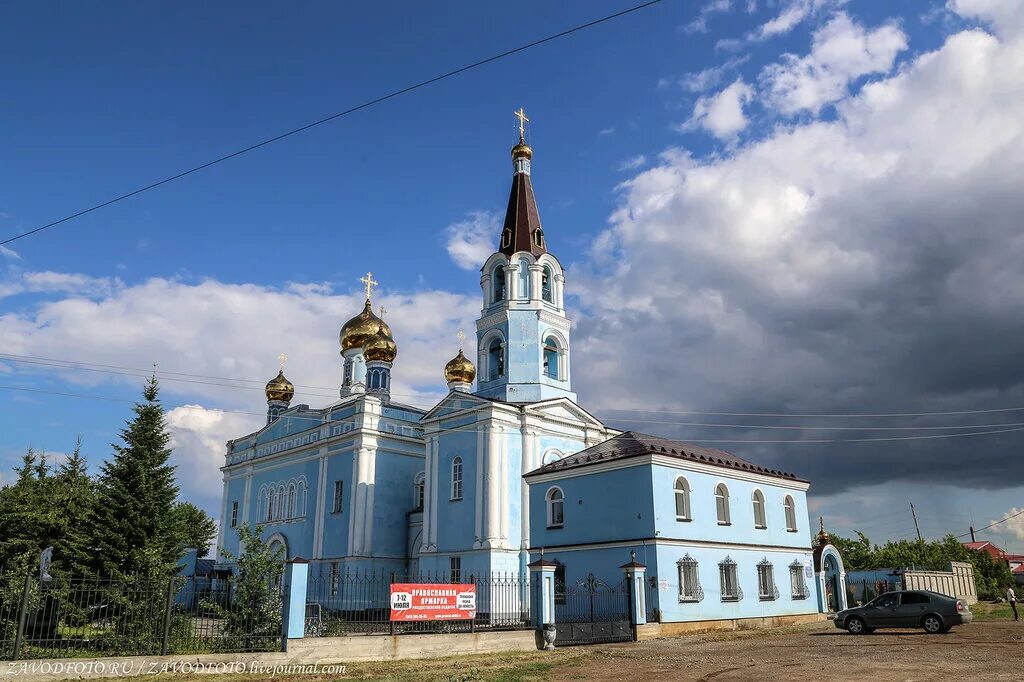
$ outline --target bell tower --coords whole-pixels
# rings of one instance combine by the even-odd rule
[[[525,123],[529,121],[522,109],[514,114],[519,118],[520,139],[512,149],[513,175],[511,191],[497,251],[489,257],[481,271],[483,309],[477,324],[478,356],[477,395],[512,402],[533,402],[558,397],[577,398],[571,390],[570,351],[569,345],[571,325],[564,308],[564,276],[560,263],[548,250],[531,181],[532,149],[525,141]]]

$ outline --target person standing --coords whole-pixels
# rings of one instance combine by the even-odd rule
[[[1008,586],[1006,593],[1006,598],[1012,609],[1014,616],[1013,620],[1015,621],[1019,620],[1017,608],[1017,601],[1015,593],[1012,586]]]

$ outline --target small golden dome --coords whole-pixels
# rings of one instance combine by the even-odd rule
[[[363,348],[363,353],[364,359],[368,362],[374,361],[393,362],[397,354],[397,345],[391,337],[391,331],[385,327],[384,322],[381,322],[376,333],[372,336]]]
[[[448,383],[464,383],[471,384],[475,378],[476,372],[474,365],[464,354],[461,348],[457,355],[446,364],[445,369],[445,378]]]
[[[527,159],[532,159],[532,151],[531,147],[527,145],[523,139],[521,138],[519,143],[513,147],[511,152],[513,160],[520,157],[524,157]]]
[[[347,321],[342,328],[339,337],[342,352],[352,349],[364,347],[376,334],[379,329],[383,329],[386,336],[390,339],[392,334],[388,325],[373,313],[370,300],[367,298],[363,310],[356,316]]]
[[[290,402],[294,394],[294,386],[284,375],[281,369],[276,377],[266,384],[265,392],[268,401],[275,401]]]

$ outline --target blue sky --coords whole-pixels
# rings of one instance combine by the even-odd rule
[[[265,382],[283,350],[302,401],[324,405],[340,381],[335,332],[359,308],[358,276],[372,269],[401,347],[395,382],[406,401],[427,405],[440,389],[440,368],[480,308],[474,258],[489,248],[507,197],[516,108],[526,107],[538,200],[549,244],[569,268],[568,288],[577,319],[574,359],[582,402],[624,427],[682,437],[746,441],[809,437],[821,432],[689,427],[680,422],[712,421],[681,411],[839,413],[966,411],[1024,405],[1024,368],[1014,354],[976,348],[978,335],[996,346],[1015,342],[1021,304],[1007,260],[1016,255],[1015,222],[1014,115],[1024,100],[1000,75],[1013,72],[1021,32],[1019,2],[994,10],[984,0],[872,2],[864,0],[666,2],[368,109],[18,242],[0,260],[0,352]],[[0,14],[0,237],[15,234],[262,139],[441,72],[629,6],[612,1],[526,2],[516,3],[325,3],[7,3]],[[719,443],[720,447],[804,473],[815,480],[817,508],[842,532],[861,525],[874,538],[906,535],[907,520],[877,507],[887,500],[914,500],[929,536],[985,523],[1023,505],[1019,433],[976,438],[856,444]],[[81,432],[93,462],[105,458],[141,382],[136,377],[0,361],[0,385],[87,395],[88,399],[0,388],[0,462],[6,469],[29,444],[63,453]],[[185,492],[213,511],[218,503],[217,453],[224,440],[256,426],[264,407],[258,384],[188,383],[165,380]],[[883,422],[893,426],[962,426],[1013,421],[1020,412]],[[954,135],[934,121],[968,101]],[[1024,526],[995,538],[1024,551]],[[837,420],[791,419],[784,425],[831,426]],[[964,224],[990,225],[963,244]],[[974,197],[951,208],[941,204],[951,196]],[[826,435],[845,440],[859,433],[843,429]],[[743,426],[780,423],[746,418]]]

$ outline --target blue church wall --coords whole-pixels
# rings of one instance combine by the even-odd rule
[[[543,434],[538,437],[538,460],[541,465],[548,463],[543,460],[544,455],[556,451],[562,457],[568,456],[584,449],[585,443],[577,439],[566,437]]]
[[[376,456],[373,510],[373,527],[372,552],[374,556],[401,558],[403,562],[406,555],[408,514],[415,506],[414,479],[425,468],[423,455],[415,456],[389,450],[392,445],[383,439],[378,444]]]
[[[447,552],[472,548],[476,533],[475,525],[476,513],[475,501],[477,493],[477,432],[473,430],[458,431],[441,431],[438,443],[437,489],[434,498],[437,504],[437,551]],[[451,485],[452,463],[457,456],[462,460],[462,496],[460,500],[451,500]]]
[[[287,437],[293,437],[303,432],[319,429],[322,422],[320,415],[307,412],[299,414],[285,414],[258,434],[255,439],[256,444],[261,444]]]
[[[588,543],[652,537],[655,531],[654,504],[652,496],[650,467],[634,466],[616,470],[592,473],[580,476],[568,476],[553,482],[534,482],[529,485],[531,535],[531,549]],[[547,495],[553,486],[560,487],[564,496],[564,523],[562,528],[547,528]]]
[[[656,527],[662,537],[809,548],[811,543],[807,517],[805,492],[771,484],[769,477],[757,482],[728,478],[726,470],[720,475],[655,464],[651,467],[655,503]],[[690,521],[681,521],[676,518],[674,483],[680,475],[687,480],[690,490]],[[718,483],[724,483],[728,489],[731,526],[718,525],[715,490]],[[766,529],[755,528],[752,498],[756,488],[764,495]],[[797,527],[796,533],[787,531],[783,504],[786,495],[793,497]]]
[[[322,557],[342,557],[348,553],[349,543],[349,522],[352,512],[352,496],[354,489],[352,477],[354,456],[351,443],[347,445],[347,451],[336,454],[332,453],[327,457],[324,498],[324,533],[322,543]],[[342,503],[339,512],[334,512],[334,490],[336,481],[342,481]]]

